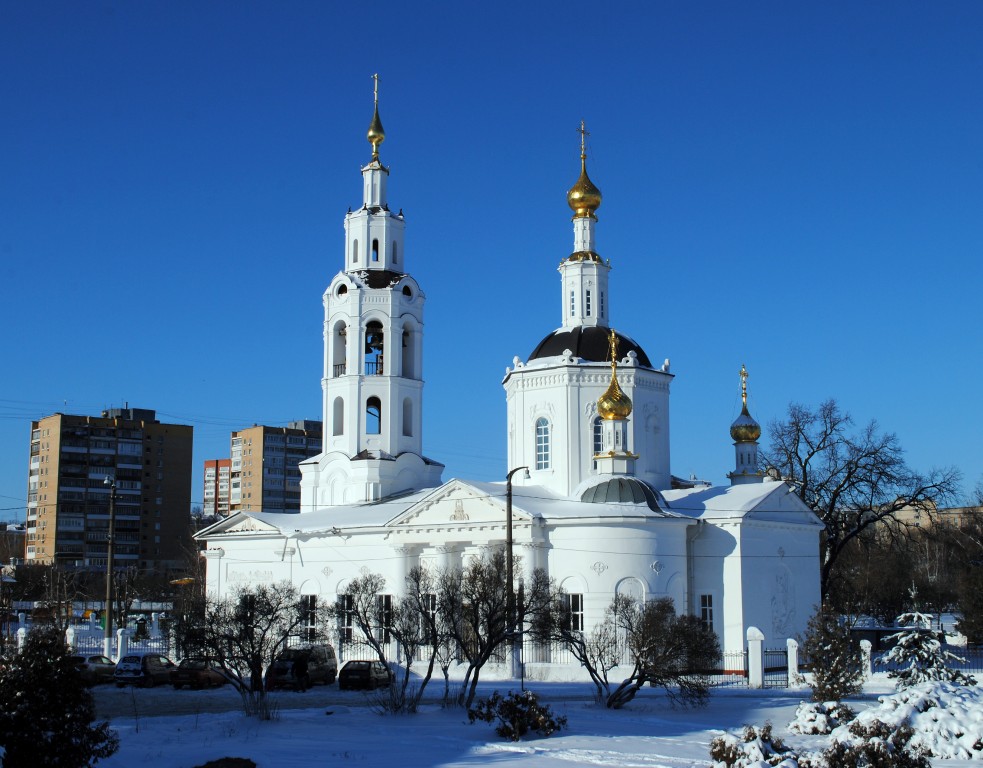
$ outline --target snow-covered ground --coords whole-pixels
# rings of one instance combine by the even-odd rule
[[[282,709],[277,720],[262,722],[234,712],[172,716],[121,716],[110,721],[122,740],[118,754],[97,764],[106,768],[149,766],[156,768],[190,768],[225,756],[250,758],[261,768],[309,768],[313,765],[394,766],[409,768],[494,765],[498,768],[575,768],[579,766],[617,766],[621,768],[676,768],[680,766],[710,766],[709,742],[724,731],[737,732],[746,724],[761,725],[770,720],[777,735],[796,748],[819,748],[826,737],[797,735],[786,729],[800,701],[808,699],[809,689],[756,691],[729,688],[716,690],[705,709],[672,709],[664,696],[648,688],[626,709],[612,712],[592,702],[590,687],[581,683],[535,683],[530,686],[558,713],[568,717],[568,727],[556,735],[513,743],[499,740],[490,724],[468,724],[465,712],[430,704],[414,716],[385,716],[375,713],[368,696],[359,695],[346,704],[306,709]],[[860,698],[848,702],[858,711],[878,706],[877,696],[894,693],[893,682],[877,674]],[[974,704],[959,717],[967,727],[979,728],[983,709]],[[482,695],[515,689],[511,681],[490,681],[481,686]],[[932,765],[950,768],[967,768],[980,762],[937,759]],[[145,713],[153,709],[149,697],[170,693],[156,690],[139,691]]]

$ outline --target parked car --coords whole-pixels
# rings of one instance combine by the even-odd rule
[[[170,672],[177,667],[173,662],[165,657],[153,652],[129,654],[120,659],[116,666],[114,677],[117,686],[121,687],[128,684],[152,687],[157,684],[166,684],[170,682]]]
[[[337,659],[334,648],[329,644],[289,648],[284,650],[267,670],[266,677],[266,690],[274,690],[282,688],[291,688],[297,690],[304,690],[314,683],[333,684],[337,675]]]
[[[83,682],[89,685],[113,681],[116,667],[115,663],[107,657],[102,655],[73,655],[69,657],[79,670]]]
[[[361,688],[371,690],[375,688],[389,685],[391,678],[391,673],[388,667],[379,660],[350,660],[343,666],[338,676],[338,687],[343,690]]]
[[[186,658],[180,662],[178,666],[170,671],[170,682],[176,690],[186,686],[196,689],[204,687],[218,687],[224,685],[228,680],[215,663],[206,659],[194,658]]]

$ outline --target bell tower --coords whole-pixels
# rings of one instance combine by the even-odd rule
[[[366,137],[372,148],[371,160],[362,169],[363,205],[345,215],[345,268],[334,277],[324,294],[323,441],[323,453],[301,464],[301,510],[379,499],[403,491],[439,485],[442,466],[422,456],[423,358],[422,354],[424,293],[406,270],[403,211],[392,213],[387,202],[388,168],[380,162],[379,147],[386,138],[378,108],[378,75],[374,75],[374,112]]]

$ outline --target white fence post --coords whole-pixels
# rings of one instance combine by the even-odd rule
[[[864,679],[868,680],[872,678],[872,643],[868,640],[865,639],[860,641],[860,646],[862,655],[862,659]]]
[[[69,626],[66,631],[65,636],[65,642],[69,649],[74,649],[75,643],[75,627]]]
[[[787,638],[787,663],[788,685],[791,686],[798,683],[800,679],[798,668],[798,650],[799,646],[797,641],[792,638]]]
[[[117,661],[127,654],[128,648],[128,641],[127,634],[125,629],[119,629],[116,631],[117,645]]]
[[[749,627],[747,631],[748,653],[748,683],[750,688],[763,688],[764,684],[764,669],[763,648],[764,636],[762,632],[755,627]]]
[[[22,627],[18,629],[16,633],[17,643],[17,647],[18,653],[22,651],[26,642],[27,629],[22,626]]]

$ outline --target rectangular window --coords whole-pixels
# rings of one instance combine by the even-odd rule
[[[599,315],[603,320],[604,314],[604,294],[602,290],[599,295]]]
[[[351,642],[353,638],[354,614],[354,598],[350,595],[341,595],[338,597],[339,607],[339,638],[341,642]]]
[[[575,293],[572,289],[570,292],[570,315],[573,316],[575,315]]]
[[[584,625],[583,594],[569,594],[565,596],[566,605],[568,612],[567,616],[568,624],[567,628],[572,631],[582,632]]]
[[[585,314],[587,317],[591,317],[592,308],[591,295],[591,291],[588,289],[585,294]]]
[[[546,419],[542,418],[536,421],[536,431],[535,435],[536,443],[536,470],[545,470],[550,468],[550,440],[549,425]]]
[[[700,621],[708,631],[713,631],[713,610],[712,595],[706,594],[700,596]]]
[[[378,596],[378,612],[382,633],[383,642],[389,643],[393,621],[393,595],[384,594]]]
[[[302,633],[304,638],[307,642],[311,642],[315,640],[317,623],[316,618],[317,614],[316,605],[316,595],[301,595],[301,604],[303,619],[303,626]]]
[[[423,594],[421,599],[424,616],[424,630],[423,634],[427,644],[433,642],[433,631],[436,626],[437,598],[435,594]]]

